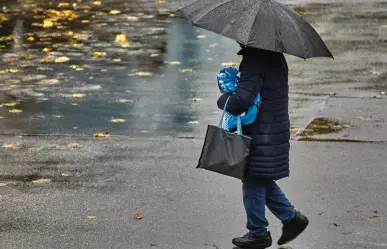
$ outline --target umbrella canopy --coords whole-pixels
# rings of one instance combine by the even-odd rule
[[[189,19],[192,24],[199,27],[216,33],[232,39],[244,45],[267,50],[291,54],[304,59],[314,57],[333,57],[325,44],[315,29],[298,14],[286,6],[274,0],[196,0],[178,10]]]

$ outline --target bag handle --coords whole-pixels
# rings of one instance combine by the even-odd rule
[[[227,105],[231,96],[229,96],[226,101],[225,106],[224,105],[223,111],[219,124],[219,128],[222,128],[223,121],[226,110]],[[242,129],[241,120],[240,116],[237,116],[237,133],[238,135],[242,135]]]

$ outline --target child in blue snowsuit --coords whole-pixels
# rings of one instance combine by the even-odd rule
[[[217,77],[218,85],[219,89],[222,94],[233,94],[236,92],[236,88],[239,80],[238,73],[238,69],[230,67],[222,69]],[[248,111],[240,115],[241,121],[242,126],[247,126],[253,123],[257,117],[258,111],[258,106],[260,102],[260,93],[256,98],[252,107],[250,107]],[[237,127],[237,116],[230,113],[226,112],[222,121],[222,128],[229,131],[234,131]]]

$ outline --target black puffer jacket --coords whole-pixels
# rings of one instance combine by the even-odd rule
[[[252,125],[243,128],[243,134],[252,137],[251,151],[247,161],[245,176],[245,180],[253,180],[270,179],[277,180],[289,176],[290,125],[288,107],[288,67],[284,55],[280,53],[246,47],[237,54],[243,55],[243,59],[240,65],[240,69],[241,76],[236,93],[230,99],[226,110],[233,114],[239,114],[245,112],[253,103],[258,93],[261,93],[262,102],[257,119]],[[229,95],[222,95],[218,101],[218,107],[222,110]]]

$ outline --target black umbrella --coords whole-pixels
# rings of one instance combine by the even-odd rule
[[[301,16],[289,8],[274,0],[197,0],[185,6],[179,10],[188,18],[193,25],[200,27],[232,39],[244,45],[258,48],[273,51],[291,54],[302,58],[321,57],[333,57],[325,44],[319,35],[310,24],[305,21]]]

